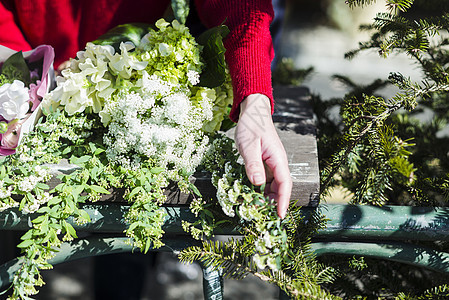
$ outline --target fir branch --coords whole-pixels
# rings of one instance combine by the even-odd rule
[[[251,258],[255,248],[250,247],[240,240],[231,239],[227,242],[214,241],[203,241],[203,247],[193,246],[185,249],[180,252],[178,256],[180,261],[190,263],[198,261],[209,267],[222,270],[224,277],[236,279],[241,279],[250,274],[265,282],[274,283],[280,287],[295,299],[339,299],[323,291],[315,282],[316,280],[320,281],[327,282],[332,273],[331,268],[324,268],[319,270],[316,275],[314,263],[309,267],[310,275],[306,277],[302,276],[298,279],[294,279],[289,275],[282,271],[263,270],[259,271],[257,267]],[[310,262],[314,257],[309,255],[307,261]],[[306,270],[302,267],[301,271]],[[313,278],[313,281],[308,280]]]
[[[345,134],[342,139],[342,141],[347,141],[348,145],[344,143],[342,149],[333,156],[332,162],[328,168],[323,171],[322,175],[323,181],[322,179],[321,190],[325,190],[330,183],[333,177],[340,169],[342,165],[347,159],[347,158],[354,148],[369,131],[379,123],[384,120],[394,112],[402,107],[400,101],[397,101],[395,104],[389,105],[385,111],[380,114],[376,116],[362,116],[361,119],[366,119],[370,121],[360,130],[355,137],[350,133]]]

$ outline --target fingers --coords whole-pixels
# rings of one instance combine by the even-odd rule
[[[288,166],[288,162],[284,151],[281,152],[266,160],[267,169],[271,171],[273,178],[273,182],[270,184],[268,193],[270,197],[275,199],[277,202],[277,210],[279,218],[284,218],[286,214],[289,204],[291,195],[292,185],[292,181],[289,170]],[[282,151],[283,149],[282,145],[281,147]]]
[[[259,140],[255,140],[252,142],[243,146],[239,145],[239,152],[242,157],[244,161],[246,173],[250,181],[253,185],[260,186],[266,182],[265,169],[262,161],[261,146]]]
[[[266,191],[269,196],[277,201],[277,210],[279,217],[284,218],[288,208],[292,185],[287,158],[284,148],[278,136],[271,118],[271,108],[267,97],[263,95],[255,94],[247,97],[240,105],[241,112],[235,135],[236,143],[240,153],[245,163],[245,167],[247,175],[251,183],[257,186],[268,183]]]

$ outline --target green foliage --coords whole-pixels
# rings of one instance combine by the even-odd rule
[[[140,248],[145,253],[150,247],[157,248],[163,245],[161,239],[163,232],[161,228],[165,217],[159,205],[166,198],[162,197],[165,180],[161,179],[161,169],[150,164],[134,172],[114,165],[108,161],[103,143],[97,134],[105,130],[96,119],[91,120],[85,115],[67,116],[65,112],[59,110],[47,116],[46,123],[39,122],[34,131],[24,137],[24,142],[18,149],[17,155],[4,157],[0,164],[0,178],[2,185],[0,189],[3,195],[9,192],[9,197],[3,198],[0,204],[0,208],[17,206],[16,198],[20,197],[19,208],[25,213],[30,213],[31,227],[22,237],[22,241],[18,246],[23,252],[21,267],[14,277],[11,299],[24,299],[37,293],[36,288],[44,283],[39,270],[52,268],[48,262],[63,242],[70,241],[77,238],[77,234],[69,219],[79,224],[90,222],[90,217],[82,207],[84,203],[97,201],[104,195],[109,194],[111,189],[125,189],[123,197],[132,203],[126,218],[129,223],[126,233],[133,245]],[[46,183],[52,175],[49,168],[51,164],[58,163],[63,159],[77,166],[69,172],[58,176],[60,183],[51,190]]]
[[[347,53],[345,57],[350,58],[365,50],[377,50],[380,56],[391,59],[391,53],[404,53],[423,72],[419,83],[398,72],[392,72],[387,80],[376,80],[368,85],[360,85],[343,76],[335,77],[348,87],[349,93],[342,99],[331,99],[325,102],[316,95],[312,96],[315,113],[318,117],[320,167],[322,171],[322,193],[326,194],[328,188],[332,186],[343,187],[351,192],[351,202],[375,205],[448,205],[449,148],[447,131],[449,100],[448,93],[449,71],[449,54],[447,50],[449,21],[446,4],[442,1],[387,1],[388,13],[378,13],[372,24],[362,26],[361,29],[371,32],[371,37],[368,41],[360,43],[359,48]],[[339,270],[340,275],[330,284],[322,284],[328,291],[347,299],[447,299],[447,276],[408,266],[365,258],[348,258],[331,256],[318,259],[321,263]],[[376,93],[387,84],[395,86],[399,91],[388,99]],[[350,7],[368,5],[375,1],[347,1]],[[437,240],[432,246],[447,252],[447,244]],[[340,113],[336,119],[332,115],[337,109]]]
[[[391,12],[378,14],[371,25],[363,26],[362,29],[374,31],[369,42],[361,43],[359,48],[346,54],[349,59],[364,49],[378,49],[380,55],[385,57],[394,52],[405,53],[423,69],[424,76],[421,82],[414,82],[400,73],[391,73],[387,81],[375,81],[367,86],[360,86],[348,79],[341,76],[337,78],[353,90],[342,99],[322,102],[318,97],[314,98],[316,111],[319,116],[320,137],[319,142],[322,171],[322,191],[333,185],[343,185],[354,194],[352,201],[356,203],[369,203],[379,205],[390,203],[419,204],[423,205],[440,204],[447,200],[446,182],[448,173],[446,136],[441,132],[448,120],[447,108],[449,103],[447,98],[448,82],[448,53],[446,49],[449,20],[446,13],[442,12],[438,15],[420,17],[418,13],[408,14],[412,1],[385,1]],[[388,100],[375,94],[377,89],[384,87],[387,82],[399,88],[399,92]],[[326,116],[332,107],[339,107],[341,119],[333,120]],[[431,112],[432,120],[424,123],[415,117],[424,111]],[[353,5],[370,4],[354,0]],[[333,152],[325,149],[339,149]],[[394,7],[399,8],[400,14]]]
[[[330,284],[325,283],[323,286],[326,290],[345,299],[444,299],[447,292],[447,287],[445,284],[448,279],[448,275],[427,270],[423,268],[418,268],[390,261],[385,261],[373,258],[334,256],[331,255],[326,257],[320,257],[320,263],[330,266],[338,270],[340,275]],[[348,267],[348,259],[350,264]]]
[[[404,12],[411,8],[414,2],[414,0],[386,0],[386,6],[391,10],[395,12],[400,11]],[[358,6],[363,6],[372,4],[376,2],[376,0],[347,0],[346,3],[352,8]]]
[[[154,29],[154,27],[148,24],[142,23],[129,23],[127,24],[119,25],[117,26],[98,38],[97,40],[93,41],[94,44],[101,45],[110,45],[114,47],[115,51],[119,51],[121,42],[131,42],[137,47],[140,43],[143,36],[148,33],[150,29]]]
[[[203,56],[205,64],[206,65],[200,77],[200,85],[212,88],[222,85],[226,79],[226,70],[227,70],[224,53],[226,51],[223,45],[223,39],[229,34],[229,30],[225,24],[208,30],[201,34],[197,39],[198,44],[203,46]]]
[[[318,262],[310,248],[310,239],[319,227],[325,226],[325,221],[322,215],[317,211],[307,218],[308,222],[304,221],[304,216],[299,207],[293,203],[290,207],[288,215],[280,224],[286,231],[288,238],[286,250],[275,250],[280,260],[281,268],[277,270],[261,267],[256,257],[260,245],[258,241],[264,238],[256,226],[249,224],[241,227],[241,232],[245,234],[245,238],[239,239],[231,238],[227,241],[214,241],[203,240],[201,247],[193,246],[183,250],[179,255],[180,260],[184,262],[199,261],[207,266],[222,270],[223,276],[227,278],[242,279],[250,274],[264,281],[274,283],[280,287],[293,299],[340,299],[321,289],[320,284],[332,282],[335,278],[335,269]]]
[[[29,68],[23,56],[22,51],[18,51],[12,55],[2,64],[0,72],[0,85],[5,83],[12,82],[15,80],[19,80],[23,82],[27,87],[31,83],[30,72]]]

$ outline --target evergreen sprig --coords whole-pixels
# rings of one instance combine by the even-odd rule
[[[313,96],[315,111],[318,115],[320,166],[322,170],[322,194],[326,194],[328,188],[332,186],[343,187],[349,191],[352,202],[378,205],[389,204],[422,205],[448,205],[448,181],[449,170],[447,125],[449,120],[449,98],[448,94],[449,70],[448,32],[449,26],[447,9],[435,9],[444,6],[444,1],[387,1],[388,12],[378,14],[372,23],[361,27],[372,33],[371,38],[346,54],[347,59],[365,50],[377,50],[380,55],[386,58],[392,53],[404,53],[422,72],[422,77],[418,83],[397,72],[392,72],[387,80],[375,81],[367,86],[357,84],[342,76],[336,77],[348,86],[351,91],[342,99],[323,101],[317,96]],[[403,266],[396,273],[397,266],[390,266],[390,262],[385,262],[368,259],[361,264],[359,258],[349,258],[353,263],[349,266],[343,257],[319,258],[325,265],[337,268],[341,275],[330,284],[323,284],[328,290],[346,298],[415,299],[447,299],[447,286],[444,278],[426,271]],[[385,86],[382,81],[395,85],[400,91],[388,98],[376,94],[378,89]],[[368,5],[375,1],[347,1],[351,7]],[[442,251],[449,251],[445,242],[428,242]],[[339,118],[332,118],[328,111],[340,109]],[[429,15],[426,10],[427,6],[432,9]],[[363,285],[355,284],[355,278]],[[425,114],[429,120],[423,120]]]

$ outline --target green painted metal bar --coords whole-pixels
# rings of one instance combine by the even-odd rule
[[[224,288],[223,283],[222,270],[217,270],[210,266],[206,266],[201,263],[203,275],[203,293],[205,300],[223,300],[223,290]]]
[[[449,273],[449,253],[439,251],[429,248],[403,243],[379,243],[375,242],[371,243],[367,242],[318,242],[316,243],[312,243],[312,249],[317,256],[328,255],[341,255],[352,256],[354,255],[387,260],[406,264],[419,267],[423,267],[435,271],[445,273]]]
[[[366,239],[399,240],[420,240],[422,241],[449,240],[449,208],[421,207],[399,206],[386,206],[382,207],[346,205],[321,205],[317,208],[330,220],[325,229],[320,230],[317,237],[325,239],[344,238],[354,238],[358,240]],[[304,208],[304,211],[310,213],[313,208]]]
[[[83,207],[91,218],[91,222],[86,224],[77,224],[73,218],[66,220],[78,231],[100,232],[107,233],[122,233],[128,226],[125,220],[124,216],[129,209],[129,206],[117,204],[90,204]],[[195,216],[190,211],[188,207],[178,206],[180,207],[163,207],[166,213],[165,223],[162,228],[167,234],[186,234],[182,228],[182,220],[193,222],[197,220]],[[23,214],[16,209],[8,209],[0,213],[0,230],[30,230],[31,220],[38,215],[32,214]],[[238,231],[232,226],[223,224],[220,229],[215,232],[218,234],[238,234]]]
[[[402,240],[449,240],[449,208],[416,207],[398,206],[385,206],[381,208],[369,206],[335,205],[321,205],[316,208],[304,207],[303,211],[306,216],[316,210],[320,210],[329,220],[327,227],[319,231],[316,237],[323,239],[347,238],[360,240],[365,239]],[[130,207],[116,204],[98,204],[84,206],[93,221],[89,224],[79,225],[72,219],[67,220],[78,230],[100,232],[123,232],[127,226],[123,216]],[[196,217],[189,211],[188,207],[165,207],[167,215],[163,229],[167,234],[184,234],[181,224],[182,220],[193,222]],[[32,215],[23,215],[14,208],[0,213],[0,230],[28,230]],[[238,235],[238,231],[232,225],[216,231],[216,234]]]

